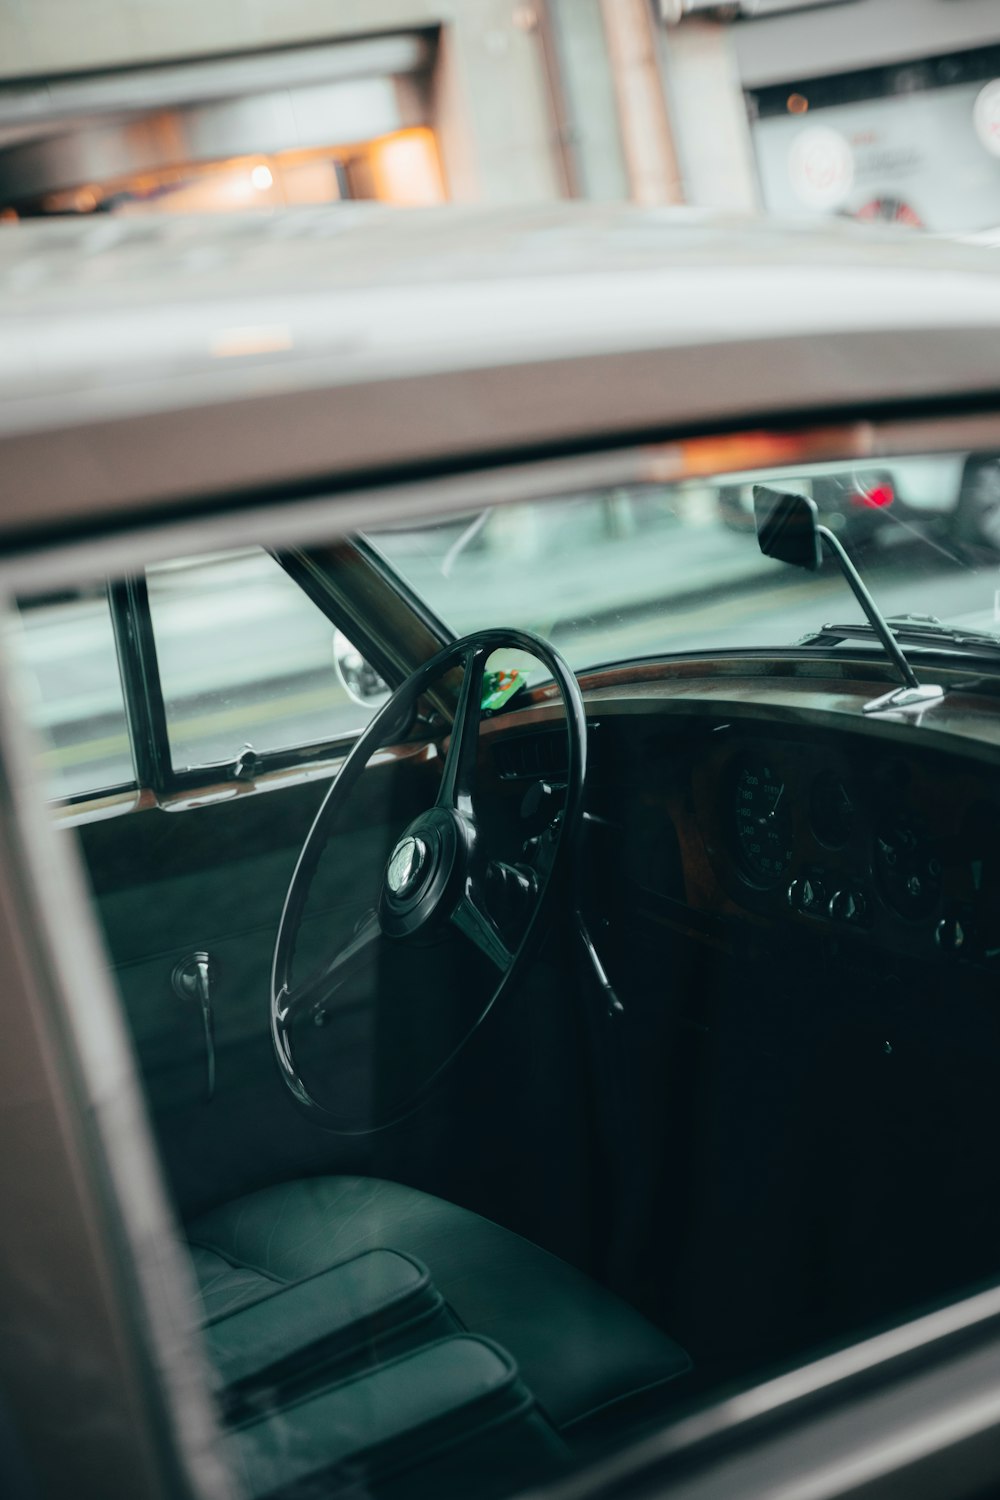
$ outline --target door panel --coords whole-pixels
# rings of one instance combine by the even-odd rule
[[[344,1148],[300,1118],[280,1078],[273,1058],[269,1022],[269,970],[281,908],[299,850],[329,782],[313,780],[278,789],[234,795],[230,800],[175,811],[153,808],[84,826],[79,835],[113,967],[122,996],[165,1160],[181,1214],[188,1216],[222,1193],[228,1198],[263,1183],[344,1162]],[[348,816],[342,847],[332,848],[317,880],[301,945],[306,963],[344,942],[360,914],[353,875],[360,861],[377,866],[393,844],[417,790],[406,768],[397,763],[367,773]],[[216,1064],[214,1098],[207,1099],[207,1054],[201,1006],[196,995],[179,996],[171,982],[175,967],[199,952],[208,953]]]

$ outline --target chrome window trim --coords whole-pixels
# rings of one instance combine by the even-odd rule
[[[826,1400],[804,1400],[761,1416],[756,1422],[705,1428],[697,1438],[685,1422],[594,1468],[591,1472],[545,1492],[547,1500],[598,1500],[613,1493],[615,1500],[660,1496],[674,1500],[869,1500],[956,1500],[993,1494],[1000,1465],[1000,1378],[996,1338],[929,1369],[923,1367],[878,1384],[869,1378],[850,1391],[824,1393]],[[725,1415],[728,1403],[722,1402],[705,1415]]]

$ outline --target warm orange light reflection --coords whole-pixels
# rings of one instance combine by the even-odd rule
[[[810,461],[822,461],[827,458],[859,458],[870,454],[872,445],[871,430],[868,424],[859,423],[848,426],[807,429],[797,433],[782,433],[758,430],[700,438],[646,450],[648,478],[661,484],[690,478],[705,477],[754,469],[778,468]]]
[[[270,210],[287,205],[333,203],[340,199],[347,183],[354,196],[375,199],[402,206],[437,204],[447,197],[433,130],[417,126],[350,147],[336,144],[273,153],[266,158],[242,156],[205,162],[184,162],[98,183],[88,183],[47,196],[42,202],[43,211],[89,213],[100,207],[120,214],[177,213],[209,213],[257,209]]]
[[[248,325],[219,329],[211,338],[210,351],[213,358],[242,358],[269,353],[281,352],[293,348],[294,341],[291,329],[285,325]]]
[[[786,102],[786,106],[789,112],[793,114],[803,114],[807,112],[809,108],[809,103],[806,97],[798,93],[792,93],[788,98]]]
[[[444,184],[433,131],[424,127],[418,127],[389,135],[372,142],[368,152],[376,199],[404,206],[418,206],[442,202],[445,197]]]

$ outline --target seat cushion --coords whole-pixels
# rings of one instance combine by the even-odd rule
[[[260,1191],[202,1215],[188,1229],[208,1317],[251,1303],[281,1283],[299,1281],[371,1248],[394,1249],[421,1259],[462,1327],[495,1340],[514,1355],[523,1377],[555,1425],[564,1429],[608,1413],[686,1371],[691,1364],[685,1351],[620,1300],[575,1269],[517,1235],[469,1211],[400,1184],[368,1178],[345,1176],[296,1181]]]

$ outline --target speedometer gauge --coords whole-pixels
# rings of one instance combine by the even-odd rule
[[[733,824],[737,850],[748,875],[760,884],[773,884],[782,878],[790,867],[792,856],[792,821],[784,779],[779,769],[765,759],[741,761],[733,770]]]
[[[854,826],[855,810],[850,794],[842,778],[833,770],[823,770],[814,780],[810,794],[810,819],[813,831],[819,841],[830,848],[840,848],[848,842]]]

